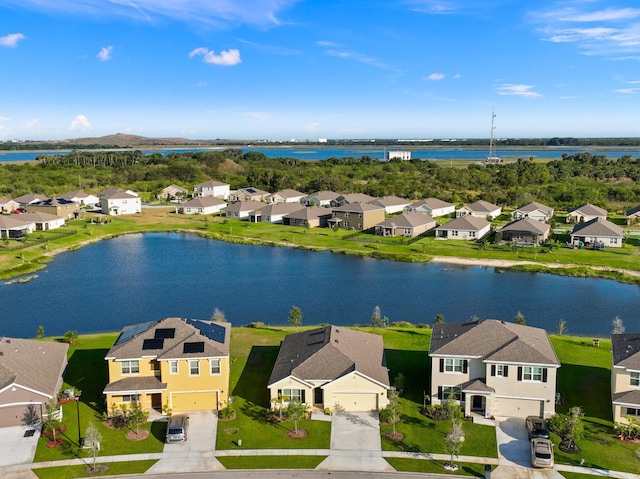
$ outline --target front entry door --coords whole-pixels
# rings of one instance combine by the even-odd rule
[[[314,404],[323,404],[323,390],[319,387],[315,388],[314,389]]]

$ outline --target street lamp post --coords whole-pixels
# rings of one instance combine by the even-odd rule
[[[80,396],[75,396],[77,415],[78,435],[78,444],[81,448],[82,446],[81,430],[80,419],[79,404]]]

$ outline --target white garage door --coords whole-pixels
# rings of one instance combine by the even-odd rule
[[[378,395],[375,393],[337,393],[333,395],[334,403],[336,403],[343,407],[345,411],[358,412],[364,412],[378,409]]]
[[[172,393],[172,408],[174,412],[187,411],[217,410],[217,392],[186,392],[184,393]]]
[[[495,403],[496,403],[495,416],[519,417],[523,418],[530,415],[539,416],[543,413],[543,402],[539,400],[511,399],[502,398],[496,398]]]

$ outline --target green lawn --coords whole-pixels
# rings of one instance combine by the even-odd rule
[[[459,467],[459,470],[455,472],[449,472],[443,469],[445,461],[397,458],[396,458],[386,458],[387,462],[393,466],[397,471],[434,474],[448,474],[453,476],[457,476],[461,475],[466,476],[485,477],[484,469],[484,465],[454,461]]]
[[[327,456],[313,456],[291,455],[289,456],[242,456],[216,457],[227,469],[315,469]]]
[[[32,470],[39,479],[69,479],[89,477],[111,476],[133,474],[143,474],[158,461],[153,460],[143,461],[117,462],[106,464],[110,467],[107,471],[100,473],[91,472],[87,470],[91,463],[89,460],[87,465],[54,467],[38,469],[38,468]]]

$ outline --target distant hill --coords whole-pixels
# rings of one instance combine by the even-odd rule
[[[243,143],[242,140],[194,140],[183,138],[152,138],[135,135],[117,133],[117,134],[98,137],[79,138],[62,140],[56,143],[63,144],[101,146],[117,146],[123,148],[141,146],[181,146],[186,145],[190,146],[199,145],[212,145],[239,144]]]

